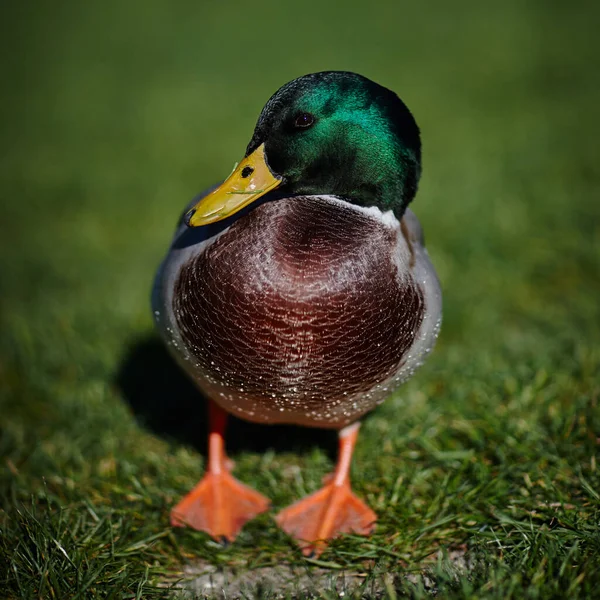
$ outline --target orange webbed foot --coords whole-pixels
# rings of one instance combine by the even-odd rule
[[[279,513],[276,518],[278,525],[287,533],[299,541],[305,555],[320,555],[326,547],[328,540],[341,534],[350,532],[366,535],[372,532],[377,516],[366,504],[353,494],[350,485],[349,474],[351,458],[358,434],[360,423],[355,423],[339,431],[339,456],[335,472],[323,480],[324,485],[320,490],[288,507]]]
[[[319,490],[285,509],[277,515],[276,520],[279,526],[288,534],[298,540],[305,555],[320,555],[327,546],[327,541],[343,533],[352,533],[367,535],[372,533],[377,516],[366,504],[353,494],[349,484],[336,485],[335,483],[329,483]]]
[[[176,526],[188,526],[198,530],[208,532],[214,539],[232,541],[247,522],[270,508],[269,499],[235,479],[228,471],[224,470],[219,473],[208,472],[203,478],[171,511],[171,525]]]
[[[224,438],[228,414],[214,402],[209,402],[209,441],[207,470],[203,478],[171,511],[171,525],[179,527],[186,526],[209,533],[214,539],[231,541],[235,538],[245,523],[271,507],[269,499],[235,479],[230,472],[235,464],[225,454]]]

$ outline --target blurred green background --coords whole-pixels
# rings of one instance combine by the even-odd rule
[[[0,395],[5,584],[12,590],[84,589],[74,565],[105,565],[84,591],[90,595],[117,585],[150,594],[144,568],[177,570],[186,556],[224,565],[255,558],[258,538],[264,562],[301,561],[266,517],[229,550],[214,550],[200,534],[171,534],[167,527],[167,509],[201,472],[201,458],[196,450],[137,424],[141,393],[152,392],[158,369],[168,395],[170,373],[159,350],[135,353],[154,344],[149,307],[150,284],[182,208],[194,194],[227,175],[244,151],[263,103],[283,83],[308,72],[335,69],[356,71],[396,91],[413,112],[422,130],[425,170],[414,205],[444,289],[444,324],[438,347],[422,371],[366,423],[357,456],[355,483],[382,517],[374,551],[358,540],[340,541],[326,561],[348,567],[365,556],[388,569],[400,568],[394,556],[410,562],[438,548],[481,541],[481,530],[523,541],[518,522],[531,523],[531,512],[554,502],[567,531],[579,531],[577,568],[557,575],[577,536],[544,538],[545,552],[521,568],[532,570],[514,589],[526,589],[545,555],[551,555],[540,584],[566,591],[598,559],[598,477],[595,460],[598,415],[600,316],[600,239],[599,164],[600,49],[596,3],[527,1],[391,2],[170,2],[125,0],[98,3],[58,2],[3,3],[1,10],[2,92],[0,258]],[[272,496],[279,507],[315,487],[332,462],[326,451],[304,439],[297,449],[273,442],[277,455],[239,447],[238,476]],[[48,550],[38,562],[27,558],[22,543],[31,533],[34,549],[54,535],[72,558],[61,567],[64,578],[53,583],[42,572],[64,556]],[[105,526],[88,538],[72,531],[83,506],[90,506]],[[139,544],[122,559],[103,553],[105,537],[120,522],[122,544]],[[498,590],[519,571],[504,553],[495,576]],[[167,397],[158,419],[188,421],[186,412],[174,414],[177,398]],[[287,476],[286,466],[302,465],[302,482]],[[133,359],[135,368],[128,387],[118,383]],[[512,524],[503,522],[492,506],[511,514]],[[80,527],[89,533],[98,523],[92,519]],[[131,386],[139,393],[132,412]],[[173,382],[173,397],[183,384]]]

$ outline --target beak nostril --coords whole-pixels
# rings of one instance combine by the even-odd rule
[[[249,166],[247,166],[243,168],[241,172],[241,176],[242,178],[246,178],[250,176],[254,171],[254,168]]]

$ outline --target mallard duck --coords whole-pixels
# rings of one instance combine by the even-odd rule
[[[410,111],[395,93],[356,73],[330,71],[301,76],[280,88],[264,106],[243,159],[224,182],[196,198],[183,214],[170,249],[157,274],[153,294],[153,308],[157,327],[176,360],[209,400],[208,460],[204,478],[172,509],[171,524],[205,531],[218,540],[232,540],[247,521],[270,507],[269,500],[232,477],[224,440],[228,414],[263,424],[282,423],[339,430],[339,457],[335,471],[320,490],[280,512],[275,519],[281,528],[299,541],[307,553],[321,553],[329,539],[344,532],[370,533],[377,515],[350,490],[349,470],[361,418],[379,404],[415,371],[435,342],[441,322],[441,290],[425,247],[418,219],[407,207],[415,195],[421,171],[420,132]]]

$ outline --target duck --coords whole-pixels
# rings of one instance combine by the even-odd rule
[[[351,490],[350,468],[362,418],[380,404],[414,373],[434,346],[441,325],[442,297],[439,281],[427,252],[420,223],[408,206],[415,197],[421,173],[421,134],[412,113],[394,92],[357,73],[342,71],[326,71],[300,76],[279,88],[263,107],[244,156],[224,181],[199,195],[183,211],[172,242],[156,276],[151,299],[156,326],[171,354],[208,400],[208,448],[205,472],[198,484],[171,509],[171,525],[194,528],[224,542],[232,541],[247,522],[270,508],[270,499],[234,478],[225,445],[228,416],[263,424],[284,424],[337,430],[339,449],[336,467],[319,490],[282,510],[275,517],[278,526],[297,541],[305,555],[320,555],[331,539],[344,533],[371,534],[378,515]]]

